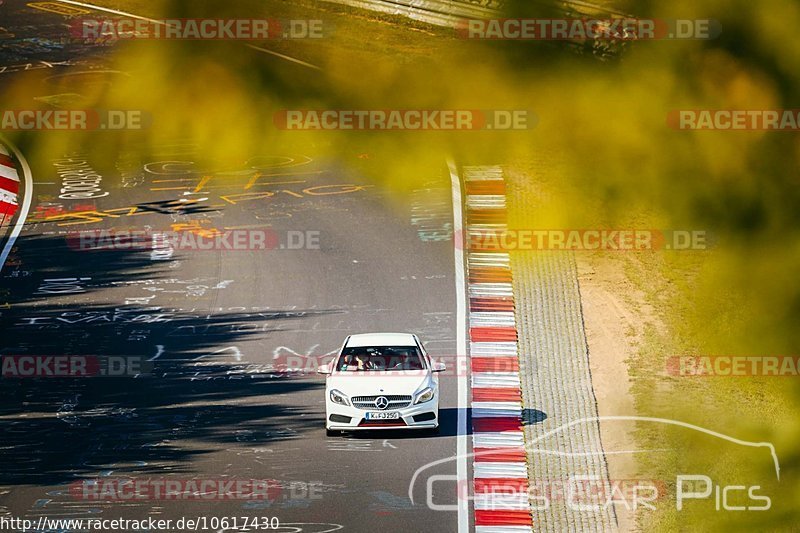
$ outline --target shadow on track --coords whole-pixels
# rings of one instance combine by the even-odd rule
[[[299,438],[305,430],[318,429],[324,420],[312,410],[291,403],[291,393],[325,387],[322,381],[293,376],[272,365],[250,365],[224,350],[247,338],[266,338],[289,322],[337,311],[273,310],[227,312],[134,305],[96,304],[99,290],[112,290],[114,281],[157,280],[177,276],[141,251],[103,253],[102,262],[91,254],[67,249],[63,237],[41,236],[18,240],[23,268],[30,264],[47,266],[26,276],[12,277],[14,266],[5,268],[0,283],[10,289],[11,307],[0,316],[0,355],[59,355],[138,356],[152,360],[152,374],[135,377],[35,378],[0,378],[0,485],[50,485],[74,481],[107,470],[117,475],[140,475],[191,472],[191,459],[221,448]],[[42,279],[75,276],[76,269],[91,278],[91,287],[80,294],[51,296],[36,294]]]
[[[390,429],[380,429],[365,431],[356,431],[344,433],[343,436],[355,439],[377,440],[384,439],[405,439],[438,438],[456,437],[458,433],[458,408],[440,408],[439,415],[439,429],[437,433],[430,430]],[[538,424],[547,419],[547,413],[534,409],[522,409],[522,416],[523,426]],[[467,435],[472,435],[472,408],[467,408]]]

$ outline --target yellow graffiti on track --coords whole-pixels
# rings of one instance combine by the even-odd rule
[[[181,199],[147,203],[103,210],[93,209],[49,214],[45,211],[42,216],[29,219],[29,223],[55,223],[59,226],[67,226],[97,223],[109,219],[117,219],[152,214],[169,214],[188,215],[196,212],[217,211],[226,204],[204,204],[203,200],[193,199],[189,200],[182,198]],[[228,204],[235,205],[243,202],[267,199],[273,198],[280,194],[296,198],[304,198],[348,194],[365,190],[372,185],[341,184],[333,184],[308,187],[298,191],[285,190],[250,192],[221,195],[217,198]]]

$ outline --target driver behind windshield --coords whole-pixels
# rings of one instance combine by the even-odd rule
[[[356,364],[356,370],[362,371],[366,370],[370,370],[374,368],[374,364],[370,360],[369,354],[365,353],[359,353],[355,356]]]
[[[360,352],[355,354],[345,354],[340,361],[339,370],[344,371],[362,371],[374,369],[374,365],[370,360],[370,355],[364,352]]]

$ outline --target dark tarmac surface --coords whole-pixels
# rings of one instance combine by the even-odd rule
[[[0,513],[19,518],[148,518],[275,516],[294,531],[454,531],[457,514],[427,510],[423,485],[413,506],[406,495],[415,468],[456,454],[456,378],[442,379],[441,434],[434,436],[390,431],[328,438],[324,430],[324,379],[316,374],[288,373],[281,366],[288,356],[315,358],[336,352],[347,334],[371,331],[417,332],[433,356],[455,353],[455,287],[449,210],[429,198],[449,198],[449,178],[444,164],[431,174],[429,189],[401,199],[362,176],[349,161],[317,156],[313,147],[296,153],[255,153],[238,165],[194,166],[200,148],[177,139],[171,144],[143,149],[129,143],[99,154],[88,144],[84,153],[47,152],[32,165],[33,198],[27,223],[0,275],[4,307],[0,321],[0,354],[128,356],[149,360],[151,376],[0,380]],[[62,43],[64,16],[13,1],[2,5],[4,30],[12,35],[0,51],[0,84],[40,69],[57,76],[73,76],[69,98],[80,98],[82,88],[113,83],[118,73],[102,73],[110,48]],[[69,491],[70,483],[100,479],[270,479],[282,487],[264,501],[88,501]],[[278,239],[277,249],[240,251],[132,250],[86,252],[71,246],[75,232],[100,229],[207,232],[238,230],[267,230]],[[63,199],[57,164],[74,164],[100,175],[94,199]],[[436,503],[455,503],[455,483],[437,485]],[[419,226],[414,216],[433,210],[441,231]],[[33,98],[68,98],[52,94],[45,83]],[[455,461],[430,473],[455,475]],[[273,70],[281,61],[261,56]],[[299,239],[306,241],[302,249],[288,249]],[[285,62],[295,76],[299,67]]]

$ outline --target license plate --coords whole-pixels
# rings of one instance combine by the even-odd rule
[[[399,419],[399,412],[366,412],[366,420],[378,420]]]

